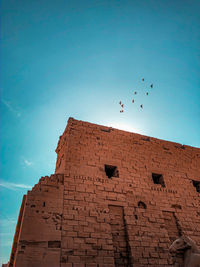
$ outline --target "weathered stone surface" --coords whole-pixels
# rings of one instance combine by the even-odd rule
[[[64,175],[56,174],[49,177],[42,177],[37,185],[34,186],[32,190],[28,192],[24,199],[19,218],[21,218],[20,223],[17,224],[16,233],[20,233],[17,236],[15,235],[14,249],[12,251],[9,266],[31,267],[55,267],[59,266],[60,262],[61,238],[61,223],[63,211],[63,196],[64,188],[63,181]]]
[[[172,253],[179,254],[181,250],[184,256],[184,267],[200,267],[200,250],[197,246],[195,242],[190,238],[182,235],[182,236],[175,240],[172,244],[169,249],[170,253]]]
[[[175,263],[169,252],[169,245],[182,234],[189,236],[200,246],[200,195],[199,191],[200,179],[200,149],[140,135],[76,120],[70,118],[63,134],[60,138],[57,149],[57,160],[55,174],[49,177],[43,177],[26,196],[19,217],[9,266],[22,267],[103,267],[132,266],[136,267],[151,266],[182,266],[182,257]]]

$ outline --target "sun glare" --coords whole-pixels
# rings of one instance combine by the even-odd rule
[[[139,128],[134,127],[131,125],[127,123],[115,122],[114,123],[110,123],[110,126],[114,128],[126,131],[136,133],[140,133],[140,135],[142,131],[140,130],[142,129],[137,129]]]

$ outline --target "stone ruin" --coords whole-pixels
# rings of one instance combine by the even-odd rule
[[[132,267],[139,267],[152,266],[157,267],[182,266],[182,259],[176,260],[169,254],[169,245],[179,236],[183,234],[190,236],[200,246],[200,149],[124,131],[80,121],[70,118],[66,128],[58,143],[57,150],[57,160],[55,173],[49,177],[42,177],[36,185],[23,198],[15,233],[8,267]]]

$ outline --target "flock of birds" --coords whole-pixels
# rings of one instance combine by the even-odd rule
[[[119,103],[122,109],[121,108],[120,113],[123,113],[124,111],[124,105],[121,100]],[[143,104],[140,104],[140,108],[143,109]],[[151,90],[153,88],[153,84],[151,84],[150,86]],[[136,102],[135,101],[134,97],[132,100],[132,103]],[[147,97],[149,94],[148,90],[146,93]],[[146,81],[144,80],[146,79],[142,78],[142,82]],[[135,90],[134,95],[137,95],[137,91],[136,92]]]

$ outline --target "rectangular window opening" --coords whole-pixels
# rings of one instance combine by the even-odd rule
[[[165,187],[164,179],[162,174],[158,174],[152,173],[152,177],[154,184],[159,184],[163,187]]]
[[[119,177],[119,172],[117,168],[117,166],[107,165],[105,165],[105,171],[108,178],[117,177]]]
[[[193,183],[194,188],[195,187],[197,192],[200,193],[200,181],[196,181],[194,180],[192,181]]]

